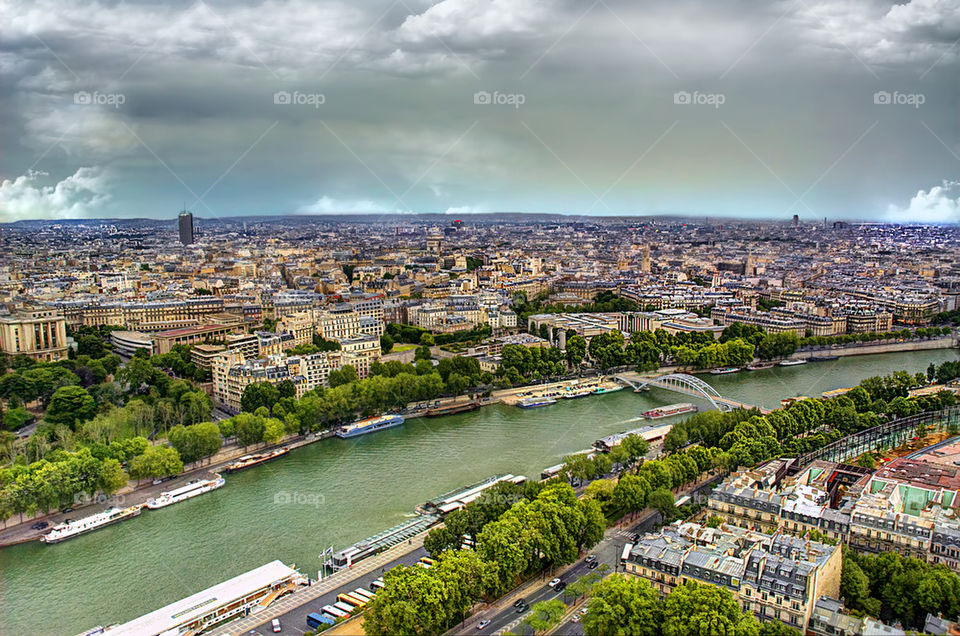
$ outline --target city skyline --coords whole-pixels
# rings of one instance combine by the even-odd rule
[[[960,17],[950,2],[777,2],[759,8],[736,2],[629,5],[621,2],[440,2],[307,5],[299,2],[222,4],[201,2],[156,6],[136,2],[88,8],[69,0],[46,0],[39,3],[4,2],[11,19],[1,27],[4,54],[0,178],[0,223],[32,219],[170,218],[184,203],[199,219],[292,214],[531,213],[595,216],[672,216],[820,221],[827,219],[949,223],[960,219],[960,135],[956,126]]]

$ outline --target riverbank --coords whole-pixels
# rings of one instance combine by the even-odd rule
[[[798,351],[791,355],[788,359],[804,359],[826,355],[843,357],[905,352],[957,348],[957,340],[951,336],[926,340],[914,340],[901,342],[879,343],[856,343],[839,347],[827,347]]]

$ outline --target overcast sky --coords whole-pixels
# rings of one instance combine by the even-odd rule
[[[200,217],[323,212],[513,212],[714,215],[818,220],[824,217],[910,221],[959,221],[960,213],[960,1],[915,0],[902,4],[872,0],[595,0],[522,0],[177,2],[54,0],[0,1],[0,220],[81,217],[173,217],[184,204]]]

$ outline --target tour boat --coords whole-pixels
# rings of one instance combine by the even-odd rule
[[[727,367],[725,368],[716,368],[711,370],[710,373],[714,375],[719,375],[736,373],[742,370],[736,367]]]
[[[405,418],[399,415],[391,414],[369,418],[352,423],[341,428],[335,433],[336,436],[344,439],[362,435],[398,426],[404,423]]]
[[[697,407],[689,403],[678,403],[661,407],[657,407],[641,414],[641,416],[650,419],[659,419],[697,411]]]
[[[792,366],[802,365],[807,363],[807,359],[794,359],[792,360],[784,360],[779,362],[779,366],[785,367]]]
[[[177,489],[167,492],[162,492],[159,497],[147,499],[146,506],[150,510],[159,509],[174,504],[219,488],[225,484],[225,481],[218,473],[214,479],[193,481]]]
[[[47,544],[55,544],[66,540],[139,515],[142,509],[143,505],[136,505],[121,509],[111,507],[97,514],[74,521],[68,520],[53,527],[51,531],[42,536],[40,540]]]
[[[556,403],[556,399],[544,396],[545,397],[527,397],[519,399],[516,403],[516,406],[523,408],[536,408],[551,405]]]
[[[228,474],[264,463],[290,453],[290,449],[286,447],[280,447],[265,453],[253,454],[244,456],[224,467],[224,472]]]

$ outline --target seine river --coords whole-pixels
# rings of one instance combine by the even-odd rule
[[[321,550],[332,545],[338,550],[411,517],[415,505],[453,489],[503,472],[538,477],[543,468],[559,463],[565,454],[589,447],[599,437],[638,426],[636,416],[651,407],[690,399],[661,389],[639,395],[627,390],[606,395],[566,401],[542,409],[526,410],[499,405],[445,418],[409,420],[404,426],[351,440],[330,439],[295,450],[274,463],[228,476],[224,488],[158,511],[145,510],[140,517],[51,547],[35,542],[0,550],[0,634],[75,634],[94,626],[126,621],[277,558],[315,576]],[[798,395],[817,397],[824,391],[853,385],[864,378],[897,370],[924,371],[929,363],[958,358],[954,350],[939,350],[854,357],[800,366],[721,376],[702,376],[724,396],[774,409],[781,398]]]

